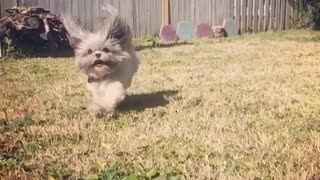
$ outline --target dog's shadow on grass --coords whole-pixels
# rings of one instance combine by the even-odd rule
[[[161,91],[149,93],[139,94],[129,94],[126,98],[119,106],[119,110],[123,112],[136,111],[142,111],[149,108],[163,107],[170,103],[169,97],[175,96],[178,92],[179,91],[172,90],[168,90],[166,91]]]

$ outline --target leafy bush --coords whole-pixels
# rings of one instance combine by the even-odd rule
[[[14,39],[13,39],[9,37],[5,37],[2,41],[3,51],[3,56],[6,58],[22,58],[27,57],[30,52],[32,52],[30,46],[24,46],[25,48],[23,49],[21,45],[15,43]]]
[[[302,0],[300,6],[300,7],[302,10],[300,16],[300,23],[299,21],[300,26],[307,28],[309,28],[315,30],[320,30],[320,1],[318,0]]]

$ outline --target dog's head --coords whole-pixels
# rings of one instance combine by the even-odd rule
[[[117,10],[109,5],[105,5],[103,9],[105,16],[103,16],[97,24],[95,30],[89,31],[83,28],[70,16],[63,16],[63,22],[67,32],[70,44],[74,50],[75,54],[75,59],[76,63],[80,69],[84,71],[90,78],[94,78],[98,79],[109,75],[116,70],[119,65],[124,59],[129,57],[129,54],[124,49],[130,48],[132,36],[131,31],[128,25],[120,16]]]

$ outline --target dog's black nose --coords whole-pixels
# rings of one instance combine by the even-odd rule
[[[101,56],[101,53],[97,53],[94,55],[98,58],[102,57]]]

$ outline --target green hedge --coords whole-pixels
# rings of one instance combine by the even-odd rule
[[[300,26],[301,26],[305,28],[310,28],[314,30],[320,30],[320,0],[301,0],[300,8],[302,9],[300,16]]]

